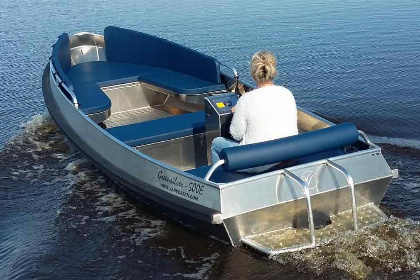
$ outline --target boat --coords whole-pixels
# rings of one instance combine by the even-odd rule
[[[223,149],[219,163],[211,164],[210,146],[213,139],[221,135],[223,127],[240,95],[254,88],[240,79],[236,70],[207,55],[162,38],[123,28],[107,26],[103,35],[83,32],[69,36],[66,32],[59,36],[54,46],[42,80],[44,99],[50,114],[63,133],[100,169],[133,195],[149,203],[173,218],[203,233],[236,246],[242,245],[270,255],[310,248],[329,241],[335,234],[358,229],[386,220],[387,216],[378,207],[392,179],[398,177],[398,170],[390,168],[382,155],[381,148],[370,141],[368,136],[351,123],[335,124],[318,115],[298,107],[298,135],[270,141]],[[275,166],[262,173],[242,172],[246,169],[270,164]]]

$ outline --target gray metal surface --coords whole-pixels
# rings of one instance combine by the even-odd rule
[[[137,123],[153,120],[170,116],[168,112],[170,108],[165,108],[169,106],[163,105],[158,106],[150,107],[135,109],[127,111],[112,113],[110,117],[106,120],[104,122],[107,128]]]
[[[137,150],[157,160],[180,170],[188,170],[203,166],[208,165],[207,149],[207,145],[205,141],[206,137],[204,133],[184,137],[136,147]]]
[[[101,123],[108,119],[111,114],[111,110],[109,108],[108,110],[97,113],[92,114],[88,114],[88,117],[94,121],[96,123]]]
[[[106,61],[104,37],[101,35],[83,32],[72,35],[70,38],[70,50],[71,62],[72,66],[76,65],[80,63],[94,61]]]
[[[168,97],[168,94],[153,90],[149,89],[148,87],[144,87],[142,83],[136,82],[127,83],[110,86],[101,88],[104,93],[110,98],[111,102],[111,109],[112,113],[124,112],[125,111],[153,106],[161,105],[164,104]]]
[[[196,106],[180,101],[174,102],[174,99],[170,92],[164,92],[155,87],[150,87],[150,85],[138,82],[120,84],[101,88],[104,92],[111,100],[111,116],[104,122],[108,128],[136,123],[143,122],[175,115],[184,114],[191,111],[197,110]],[[177,105],[176,107],[172,105]]]
[[[346,169],[341,166],[330,160],[326,160],[326,165],[328,165],[334,168],[340,172],[345,176],[348,183],[348,186],[350,190],[352,207],[353,222],[354,226],[354,230],[358,230],[358,229],[357,206],[355,192],[354,181],[350,173],[348,173]]]
[[[233,244],[239,245],[242,237],[252,235],[279,230],[292,227],[297,224],[307,224],[307,207],[304,197],[297,199],[293,199],[277,204],[269,204],[265,207],[258,208],[254,208],[254,210],[227,218],[222,210],[223,221],[228,231]],[[311,202],[314,213],[320,212],[330,216],[347,211],[351,211],[351,196],[348,188],[342,188],[311,195]],[[378,205],[382,198],[391,179],[392,178],[382,178],[355,185],[358,207],[371,203]],[[261,186],[256,183],[256,188],[261,195],[252,192],[249,196],[258,201],[262,196],[270,196],[265,190],[261,190]],[[232,206],[242,207],[244,203],[237,203],[241,200],[242,196],[238,196],[234,202],[231,202]],[[317,220],[317,215],[314,214],[314,220]],[[225,202],[222,199],[222,207]]]

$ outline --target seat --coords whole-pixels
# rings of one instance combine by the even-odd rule
[[[107,60],[111,62],[146,66],[163,70],[154,72],[143,72],[138,74],[140,80],[171,91],[178,94],[200,94],[225,89],[225,85],[221,83],[220,63],[214,58],[172,42],[167,40],[143,33],[116,27],[108,26],[104,30]]]
[[[224,90],[225,86],[222,84],[215,84],[211,82],[207,81],[185,74],[178,72],[168,70],[164,72],[157,72],[140,75],[139,79],[145,82],[171,91],[180,94],[200,94],[208,92],[215,91]]]
[[[143,33],[110,26],[105,29],[104,36],[107,61],[92,61],[71,66],[69,47],[69,38],[67,34],[62,34],[53,49],[53,62],[60,77],[74,93],[78,100],[80,109],[86,114],[93,114],[102,112],[111,108],[111,100],[101,91],[100,87],[131,82],[142,81],[171,91],[177,94],[201,94],[225,89],[225,85],[221,83],[220,65],[218,61],[211,57],[161,38]]]
[[[94,83],[118,80],[120,79],[133,77],[132,78],[133,81],[137,81],[139,76],[144,74],[158,72],[166,71],[165,69],[143,65],[138,64],[120,63],[111,62],[103,61],[93,61],[91,62],[86,62],[78,64],[70,68],[67,74],[68,78],[74,83]]]
[[[133,124],[117,127],[107,129],[106,131],[121,141],[132,147],[144,145],[178,138],[205,132],[205,115],[203,111],[192,113],[190,113],[158,119],[151,121]]]
[[[86,114],[92,114],[108,110],[111,106],[111,101],[99,87],[138,81],[138,76],[146,73],[163,72],[168,70],[155,67],[133,64],[108,62],[102,61],[92,61],[78,64],[70,68],[67,74],[67,76],[73,86],[73,90],[80,104],[80,109]]]
[[[227,183],[236,181],[242,179],[248,178],[256,175],[270,172],[276,170],[290,167],[303,164],[337,156],[342,155],[346,152],[341,148],[335,148],[328,151],[295,159],[288,162],[280,167],[280,166],[275,167],[263,172],[259,173],[250,173],[234,171],[226,171],[221,167],[217,168],[211,177],[210,181],[217,183]],[[197,168],[186,171],[186,172],[196,176],[203,179],[212,166],[211,165]]]
[[[256,173],[251,173],[239,172],[242,170],[272,164],[282,163],[282,166],[277,165],[262,173],[271,171],[280,168],[286,168],[292,166],[329,158],[341,155],[345,153],[344,146],[357,146],[359,134],[357,127],[351,123],[344,123],[326,128],[283,138],[257,143],[226,148],[221,151],[219,158],[225,162],[211,175],[211,180],[218,183],[225,183],[256,175]],[[208,166],[187,172],[203,178],[211,167]]]

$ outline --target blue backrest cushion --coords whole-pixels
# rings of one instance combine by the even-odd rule
[[[220,69],[220,64],[216,59],[180,45],[170,42],[169,43],[168,47],[169,55],[169,64],[170,70],[183,73],[192,76],[217,84],[221,84]]]
[[[235,171],[260,166],[277,163],[310,155],[319,153],[343,146],[350,145],[356,143],[359,135],[357,127],[351,123],[345,123],[327,128],[292,136],[265,142],[228,148],[223,149],[219,158],[226,160],[223,166],[225,171]]]
[[[73,90],[73,87],[71,83],[66,74],[71,67],[71,61],[69,43],[69,37],[67,33],[64,33],[58,37],[58,39],[53,48],[52,57],[54,66],[60,77],[65,83],[69,88]]]
[[[130,30],[111,26],[107,26],[104,31],[104,36],[107,60],[110,62],[127,63],[138,64],[169,69],[168,54],[168,41],[162,39],[157,37],[140,32]]]
[[[116,27],[109,26],[105,28],[104,33],[107,61],[112,62],[139,64],[167,69],[185,74],[207,81],[217,84],[221,84],[220,66],[219,62],[215,59],[211,57],[167,40],[144,33]]]

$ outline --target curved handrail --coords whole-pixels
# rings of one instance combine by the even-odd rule
[[[369,146],[373,146],[374,145],[370,140],[368,137],[363,131],[359,130],[358,131],[359,134]]]
[[[76,96],[70,88],[66,85],[64,81],[58,74],[54,66],[53,60],[54,59],[50,58],[50,75],[52,75],[54,83],[58,86],[62,85],[61,86],[62,88],[66,90],[66,91],[70,96],[74,105],[77,109],[79,108],[79,104]]]
[[[239,75],[237,71],[234,67],[229,66],[223,63],[218,62],[221,64],[219,65],[221,65],[232,70],[234,74],[234,78],[237,79],[239,79]]]
[[[223,165],[225,162],[225,160],[220,160],[214,164],[207,173],[204,178],[207,181],[209,181],[210,178],[214,172],[218,167]]]
[[[343,167],[328,159],[327,160],[325,164],[330,166],[342,173],[345,176],[348,183],[351,191],[352,203],[352,210],[354,229],[358,231],[357,214],[357,207],[355,193],[354,181],[351,175]]]
[[[315,233],[314,228],[313,213],[311,203],[310,193],[309,188],[307,183],[297,176],[291,172],[286,169],[284,169],[284,176],[288,176],[289,177],[299,184],[304,190],[304,194],[306,199],[307,207],[308,219],[310,231],[310,236],[311,242],[309,246],[311,247],[315,247]]]

